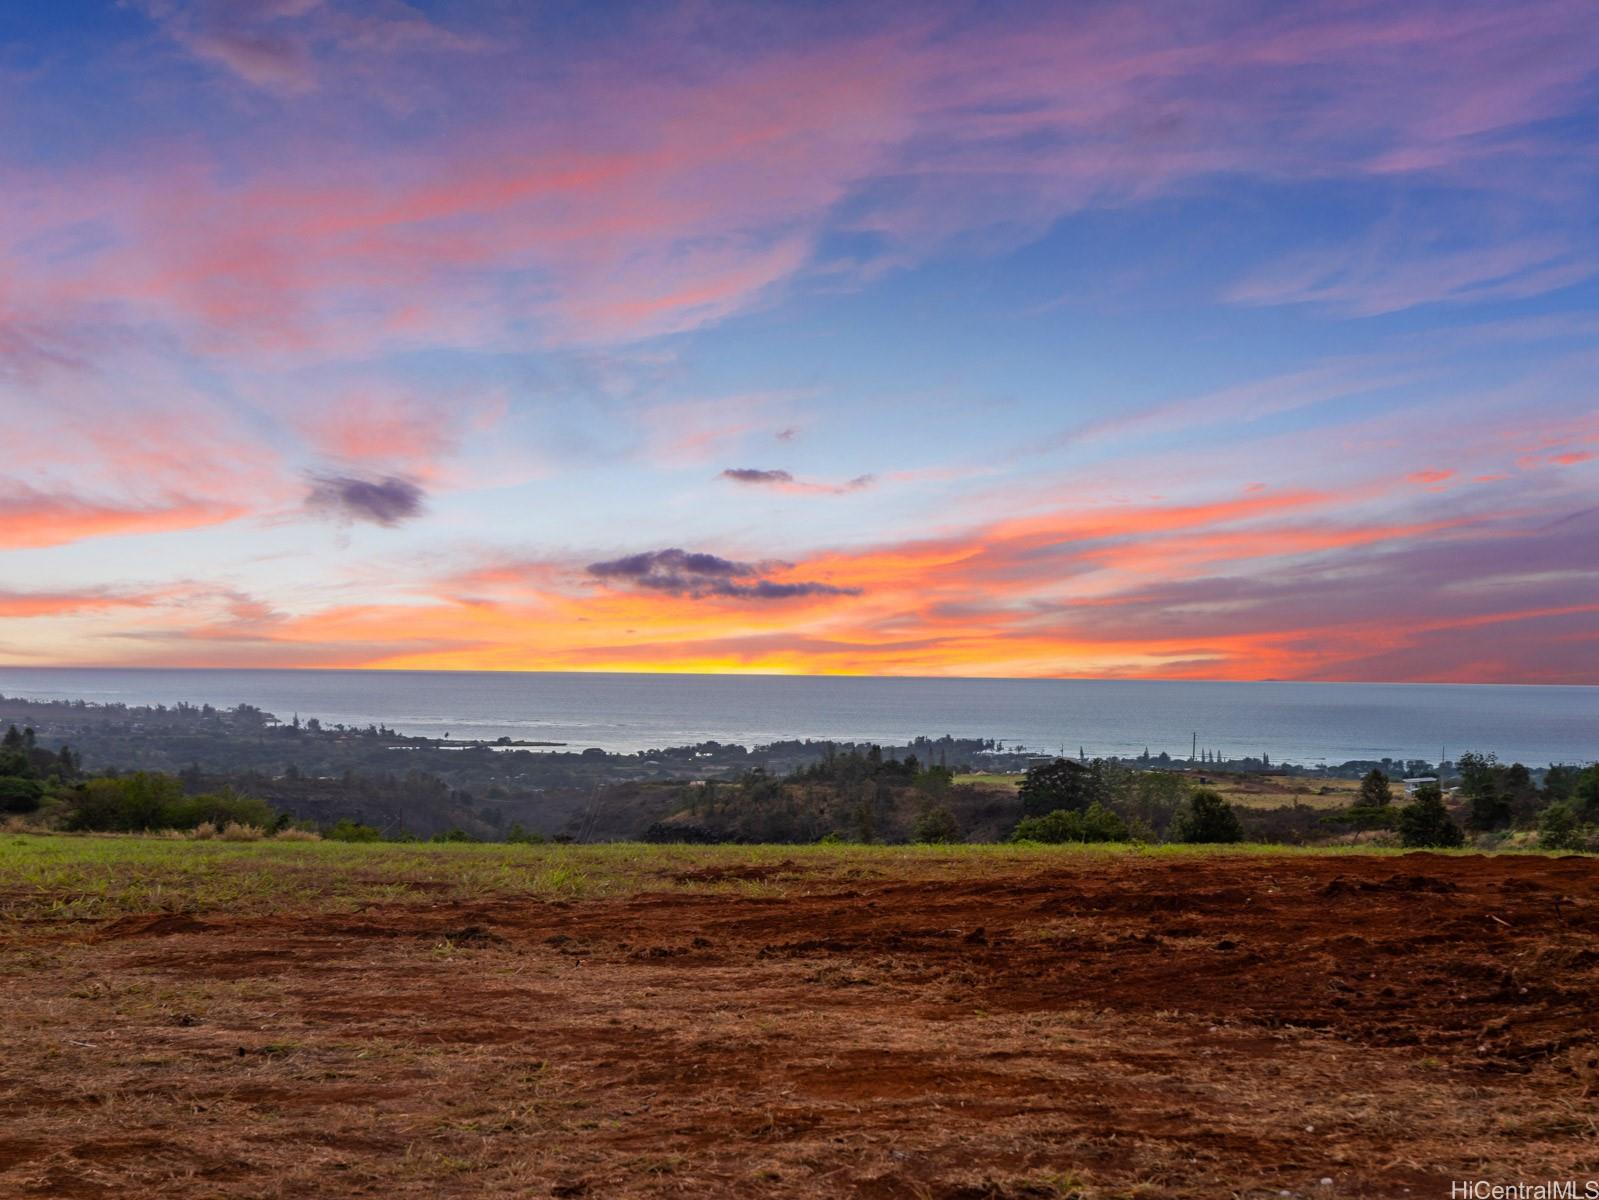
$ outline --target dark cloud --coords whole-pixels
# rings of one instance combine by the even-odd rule
[[[730,577],[752,574],[758,569],[752,564],[739,563],[706,553],[688,552],[675,547],[662,550],[642,553],[614,560],[592,564],[587,568],[591,574],[604,578],[620,578],[638,581],[661,575],[697,577]]]
[[[736,482],[746,484],[790,484],[794,482],[794,476],[788,471],[779,469],[767,470],[748,468],[730,468],[721,472],[721,477]]]
[[[625,583],[646,590],[694,598],[720,597],[761,600],[777,600],[808,596],[859,594],[859,590],[808,581],[780,582],[760,577],[763,571],[784,565],[777,563],[759,564],[733,561],[712,554],[669,548],[591,564],[586,569],[594,578]]]
[[[311,489],[306,499],[306,508],[319,515],[343,521],[362,521],[390,527],[421,515],[426,495],[417,484],[402,477],[393,476],[370,479],[337,475],[312,475],[310,479]]]
[[[767,486],[798,493],[838,495],[861,490],[875,484],[875,477],[869,474],[855,477],[839,484],[801,480],[785,469],[729,468],[722,471],[719,477],[742,485]]]

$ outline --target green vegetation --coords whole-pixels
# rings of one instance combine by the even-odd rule
[[[1116,813],[1096,800],[1080,811],[1057,809],[1043,815],[1022,818],[1011,836],[1011,842],[1054,844],[1073,842],[1125,842],[1129,840],[1129,827]]]
[[[1532,770],[1485,754],[1462,754],[1457,772],[1403,804],[1386,770],[1432,768],[1419,762],[1345,763],[1340,777],[1269,773],[1264,755],[1247,772],[1210,775],[1216,757],[1206,755],[1203,767],[1171,771],[1163,758],[1031,761],[1025,774],[972,773],[969,765],[945,766],[951,754],[1006,765],[1026,757],[977,740],[916,739],[912,749],[825,743],[779,743],[787,757],[740,769],[758,755],[718,743],[648,756],[532,755],[519,748],[464,747],[455,755],[386,729],[325,729],[313,721],[283,725],[257,709],[146,709],[23,702],[89,736],[114,711],[110,737],[138,763],[150,761],[136,735],[150,722],[167,758],[189,743],[225,758],[234,742],[249,762],[288,750],[411,763],[424,753],[469,766],[466,778],[521,779],[524,762],[548,759],[561,771],[595,761],[670,772],[707,771],[706,777],[637,778],[589,785],[576,795],[539,787],[534,801],[492,784],[482,798],[424,771],[309,776],[292,758],[277,774],[211,775],[197,764],[174,773],[148,769],[86,773],[73,749],[44,749],[34,728],[11,726],[0,739],[0,813],[14,826],[82,832],[180,831],[193,838],[243,839],[284,832],[341,843],[396,841],[540,843],[640,839],[653,844],[1063,842],[1227,843],[1244,841],[1304,845],[1332,839],[1436,847],[1460,846],[1469,837],[1489,849],[1510,837],[1572,851],[1599,846],[1599,765]]]
[[[1386,774],[1375,767],[1362,778],[1355,804],[1328,813],[1321,820],[1328,826],[1339,826],[1363,832],[1396,829],[1398,824],[1398,811],[1393,804],[1391,782]]]
[[[1105,776],[1105,763],[1097,758],[1092,765],[1058,757],[1053,762],[1036,766],[1028,770],[1019,790],[1024,814],[1030,817],[1042,816],[1056,811],[1079,812],[1108,799],[1109,786]]]
[[[946,805],[932,805],[925,809],[917,819],[912,834],[912,840],[917,843],[932,844],[959,843],[962,839],[959,823],[952,811]]]
[[[344,817],[323,830],[323,838],[333,841],[351,843],[374,843],[384,840],[381,831],[375,827],[356,822]]]
[[[1459,826],[1455,823],[1443,801],[1441,790],[1436,784],[1425,784],[1418,788],[1411,803],[1401,809],[1397,818],[1402,845],[1408,848],[1453,848],[1463,845],[1464,836]]]
[[[1548,850],[1587,851],[1599,848],[1599,828],[1583,821],[1577,804],[1571,800],[1558,800],[1546,807],[1540,816],[1538,828],[1540,847]]]
[[[83,782],[63,798],[62,824],[67,830],[129,832],[170,829],[191,830],[208,823],[218,827],[234,824],[264,829],[285,827],[289,821],[262,801],[236,794],[229,788],[221,792],[191,796],[185,794],[179,779],[168,775],[137,772],[127,776],[92,779]]]
[[[1363,777],[1360,787],[1357,807],[1371,809],[1388,807],[1392,801],[1392,792],[1389,778],[1380,768],[1374,768]]]
[[[1173,841],[1200,844],[1235,843],[1243,840],[1243,830],[1236,811],[1214,790],[1202,789],[1193,794],[1185,811],[1181,813],[1173,824]]]
[[[36,813],[55,795],[69,785],[79,774],[77,761],[72,751],[64,745],[54,753],[39,746],[32,727],[20,729],[13,723],[0,738],[0,813],[19,815]]]

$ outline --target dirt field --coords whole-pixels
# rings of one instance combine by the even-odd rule
[[[205,856],[205,880],[233,884],[225,909],[209,882],[98,842],[94,872],[33,861],[67,839],[18,839],[0,873],[4,1054],[0,1058],[0,1194],[9,1197],[768,1197],[1448,1197],[1450,1179],[1538,1180],[1599,1175],[1599,1100],[1584,1096],[1599,985],[1599,885],[1591,858],[999,852],[976,855],[706,849],[617,861],[432,853],[360,863],[311,847],[174,847]]]

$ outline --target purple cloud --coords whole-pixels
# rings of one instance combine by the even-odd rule
[[[347,522],[359,521],[390,527],[422,515],[426,493],[412,481],[396,476],[367,479],[351,476],[319,475],[312,477],[312,486],[305,503],[308,510],[322,516]]]
[[[762,573],[785,565],[780,563],[755,564],[735,561],[707,553],[670,548],[589,564],[587,574],[602,580],[622,582],[644,590],[698,599],[714,597],[762,600],[778,600],[809,596],[839,596],[859,594],[859,589],[844,588],[813,581],[785,582],[762,578]]]

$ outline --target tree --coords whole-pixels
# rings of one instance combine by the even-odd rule
[[[1156,771],[1121,771],[1114,776],[1116,783],[1112,790],[1110,803],[1133,824],[1149,831],[1157,837],[1163,837],[1185,804],[1189,793],[1189,784],[1185,777],[1174,772]]]
[[[0,775],[0,812],[14,814],[31,813],[39,808],[44,792],[44,786],[37,780],[9,775]]]
[[[1523,828],[1532,824],[1542,807],[1541,796],[1528,768],[1520,762],[1515,762],[1503,772],[1501,794],[1509,810],[1511,822],[1515,827]]]
[[[1473,830],[1486,831],[1504,828],[1510,824],[1512,813],[1510,799],[1504,788],[1506,770],[1499,764],[1495,755],[1468,752],[1462,755],[1457,764],[1461,779],[1461,792],[1469,803],[1468,822]]]
[[[1367,808],[1388,806],[1392,800],[1392,794],[1389,777],[1380,769],[1374,767],[1361,781],[1357,806]]]
[[[1220,794],[1212,790],[1203,789],[1194,793],[1189,802],[1187,810],[1179,814],[1172,827],[1173,840],[1188,843],[1229,843],[1241,841],[1243,833],[1241,824],[1236,813]]]
[[[1024,814],[1030,816],[1044,815],[1056,810],[1081,811],[1096,801],[1105,800],[1103,762],[1097,759],[1089,765],[1058,757],[1051,763],[1035,765],[1028,770],[1019,790]]]
[[[1452,818],[1443,800],[1441,789],[1435,782],[1419,786],[1412,801],[1400,809],[1398,821],[1402,846],[1410,848],[1449,848],[1461,846],[1464,840],[1462,831]]]
[[[1545,774],[1543,786],[1543,797],[1548,802],[1572,799],[1582,772],[1580,768],[1561,764],[1556,764],[1549,767]]]
[[[1585,819],[1592,820],[1599,818],[1599,762],[1587,767],[1578,778],[1573,788],[1573,798],[1580,807],[1580,811]]]

